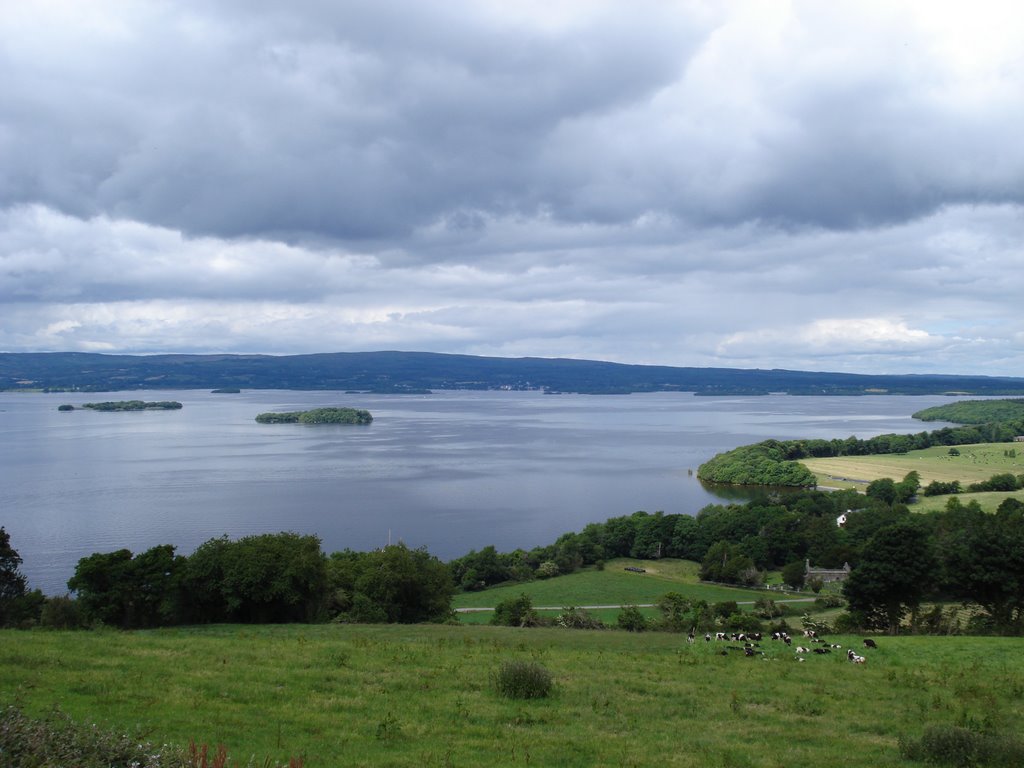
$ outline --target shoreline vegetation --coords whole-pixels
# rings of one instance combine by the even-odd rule
[[[257,415],[255,419],[258,423],[265,424],[350,424],[355,425],[370,424],[373,418],[368,410],[344,407],[328,407],[292,412],[268,412]]]

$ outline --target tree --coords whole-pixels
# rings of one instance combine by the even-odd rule
[[[896,495],[896,501],[903,503],[908,503],[918,492],[921,486],[919,473],[916,471],[911,471],[905,476],[901,482],[895,485]]]
[[[680,632],[694,628],[694,618],[692,613],[693,605],[691,601],[677,592],[670,592],[662,595],[656,602],[656,606],[662,615],[662,627],[669,631]]]
[[[173,545],[161,545],[134,556],[130,550],[124,549],[109,553],[96,553],[80,560],[67,586],[78,594],[78,603],[86,620],[124,628],[153,627],[177,623],[181,618],[178,611],[179,601],[179,575],[184,559],[174,555]]]
[[[881,528],[871,537],[860,560],[844,584],[843,592],[848,601],[850,613],[860,613],[868,627],[886,629],[892,634],[897,634],[903,617],[918,606],[936,579],[937,563],[930,540],[922,527],[909,521]]]
[[[523,592],[517,597],[507,598],[496,605],[490,621],[491,625],[521,627],[536,625],[538,616],[532,605],[532,599]]]
[[[781,572],[783,582],[787,585],[795,589],[801,589],[804,585],[806,574],[806,563],[803,561],[793,561],[784,566]]]
[[[761,580],[761,575],[751,558],[742,552],[739,546],[723,540],[713,545],[708,551],[703,561],[699,576],[702,580],[736,584],[753,585],[759,584]]]
[[[412,623],[447,620],[452,614],[451,602],[455,589],[448,566],[427,552],[426,548],[410,549],[403,543],[367,553],[362,560],[360,571],[354,585],[354,600],[366,600],[382,613],[384,621],[391,623]],[[356,611],[355,620],[364,620]]]
[[[643,615],[638,606],[634,605],[623,606],[617,618],[617,626],[621,629],[634,632],[639,632],[647,630],[649,625],[647,620]]]
[[[948,587],[954,595],[966,601],[976,602],[983,608],[996,632],[1016,635],[1024,626],[1024,505],[1007,498],[994,515],[984,514],[977,505],[952,508],[946,515],[956,518],[943,548]]]
[[[0,626],[6,626],[14,621],[20,612],[18,608],[20,601],[25,597],[27,586],[27,579],[19,570],[22,560],[19,554],[10,544],[10,537],[4,528],[0,526]]]
[[[869,498],[877,499],[889,505],[893,504],[897,500],[898,495],[895,481],[891,478],[880,478],[869,483],[865,492]]]
[[[182,587],[188,596],[188,620],[204,622],[225,621],[251,623],[314,621],[321,615],[327,593],[327,568],[318,537],[283,532],[245,537],[233,542],[224,537],[208,540],[188,558],[181,576]]]
[[[133,592],[128,572],[133,553],[126,548],[109,553],[95,553],[79,560],[72,577],[68,582],[68,588],[77,594],[78,603],[87,622],[98,622],[112,626],[128,626],[127,619],[130,614]]]

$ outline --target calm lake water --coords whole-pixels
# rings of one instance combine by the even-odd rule
[[[92,553],[127,548],[137,552],[168,542],[187,555],[206,539],[287,530],[320,536],[325,551],[375,548],[392,540],[422,546],[446,560],[493,543],[502,551],[551,543],[561,533],[638,510],[693,514],[716,498],[688,472],[718,452],[766,438],[871,436],[936,428],[910,419],[915,410],[950,401],[943,397],[696,397],[678,392],[621,396],[544,395],[536,392],[441,392],[425,396],[348,395],[336,392],[248,391],[235,395],[165,390],[93,395],[0,393],[0,520],[24,561],[22,569],[33,588],[61,595],[78,559]],[[258,425],[253,419],[259,412],[348,405],[371,410],[375,421],[369,426]],[[58,406],[106,399],[178,400],[185,406],[179,411],[101,413],[87,410],[57,412]]]

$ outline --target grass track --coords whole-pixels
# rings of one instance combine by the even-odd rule
[[[0,701],[20,699],[28,710],[39,714],[57,703],[78,719],[121,728],[140,726],[154,740],[223,742],[237,761],[304,754],[307,766],[659,766],[778,768],[798,765],[901,766],[896,744],[900,734],[918,735],[926,724],[984,723],[996,729],[1015,730],[1024,712],[1024,656],[1020,639],[974,638],[882,638],[865,666],[853,666],[835,654],[798,663],[784,646],[767,643],[765,659],[717,655],[722,645],[698,643],[690,648],[679,635],[451,626],[390,627],[323,625],[275,627],[227,626],[134,633],[90,632],[0,631]],[[535,660],[551,670],[557,681],[557,696],[544,701],[516,702],[496,698],[488,686],[488,674],[507,659]]]

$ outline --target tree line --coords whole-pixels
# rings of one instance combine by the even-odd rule
[[[898,482],[888,479],[871,483],[865,496],[854,491],[765,493],[744,504],[709,504],[695,516],[640,511],[566,533],[548,546],[502,553],[490,545],[444,564],[425,550],[398,545],[371,552],[342,551],[324,555],[317,537],[286,533],[209,540],[186,558],[165,544],[134,555],[127,549],[91,555],[80,560],[68,585],[76,596],[47,598],[29,590],[18,568],[21,560],[0,527],[0,626],[41,622],[52,627],[99,623],[128,628],[216,622],[416,622],[449,620],[455,589],[476,590],[498,584],[548,578],[621,557],[647,559],[665,557],[698,561],[702,580],[758,587],[768,570],[780,570],[785,583],[798,588],[805,585],[806,562],[824,568],[853,568],[842,590],[849,608],[844,627],[896,631],[907,617],[935,631],[952,628],[950,611],[920,615],[921,606],[929,601],[970,603],[977,607],[968,631],[1024,634],[1024,502],[1006,498],[994,514],[985,514],[977,503],[952,496],[940,512],[911,514],[905,502],[921,488],[914,471]]]
[[[210,539],[188,556],[178,555],[172,545],[159,545],[134,555],[128,548],[108,553],[95,553],[80,560],[67,586],[76,596],[44,597],[40,591],[27,591],[25,578],[18,569],[22,559],[10,545],[8,534],[0,527],[0,626],[23,625],[38,622],[46,626],[66,628],[99,624],[128,629],[207,623],[272,623],[340,621],[409,623],[446,620],[451,614],[451,600],[454,590],[449,567],[424,549],[411,549],[401,543],[370,552],[343,551],[325,555],[318,537],[287,532],[249,536],[234,541],[225,537]]]

